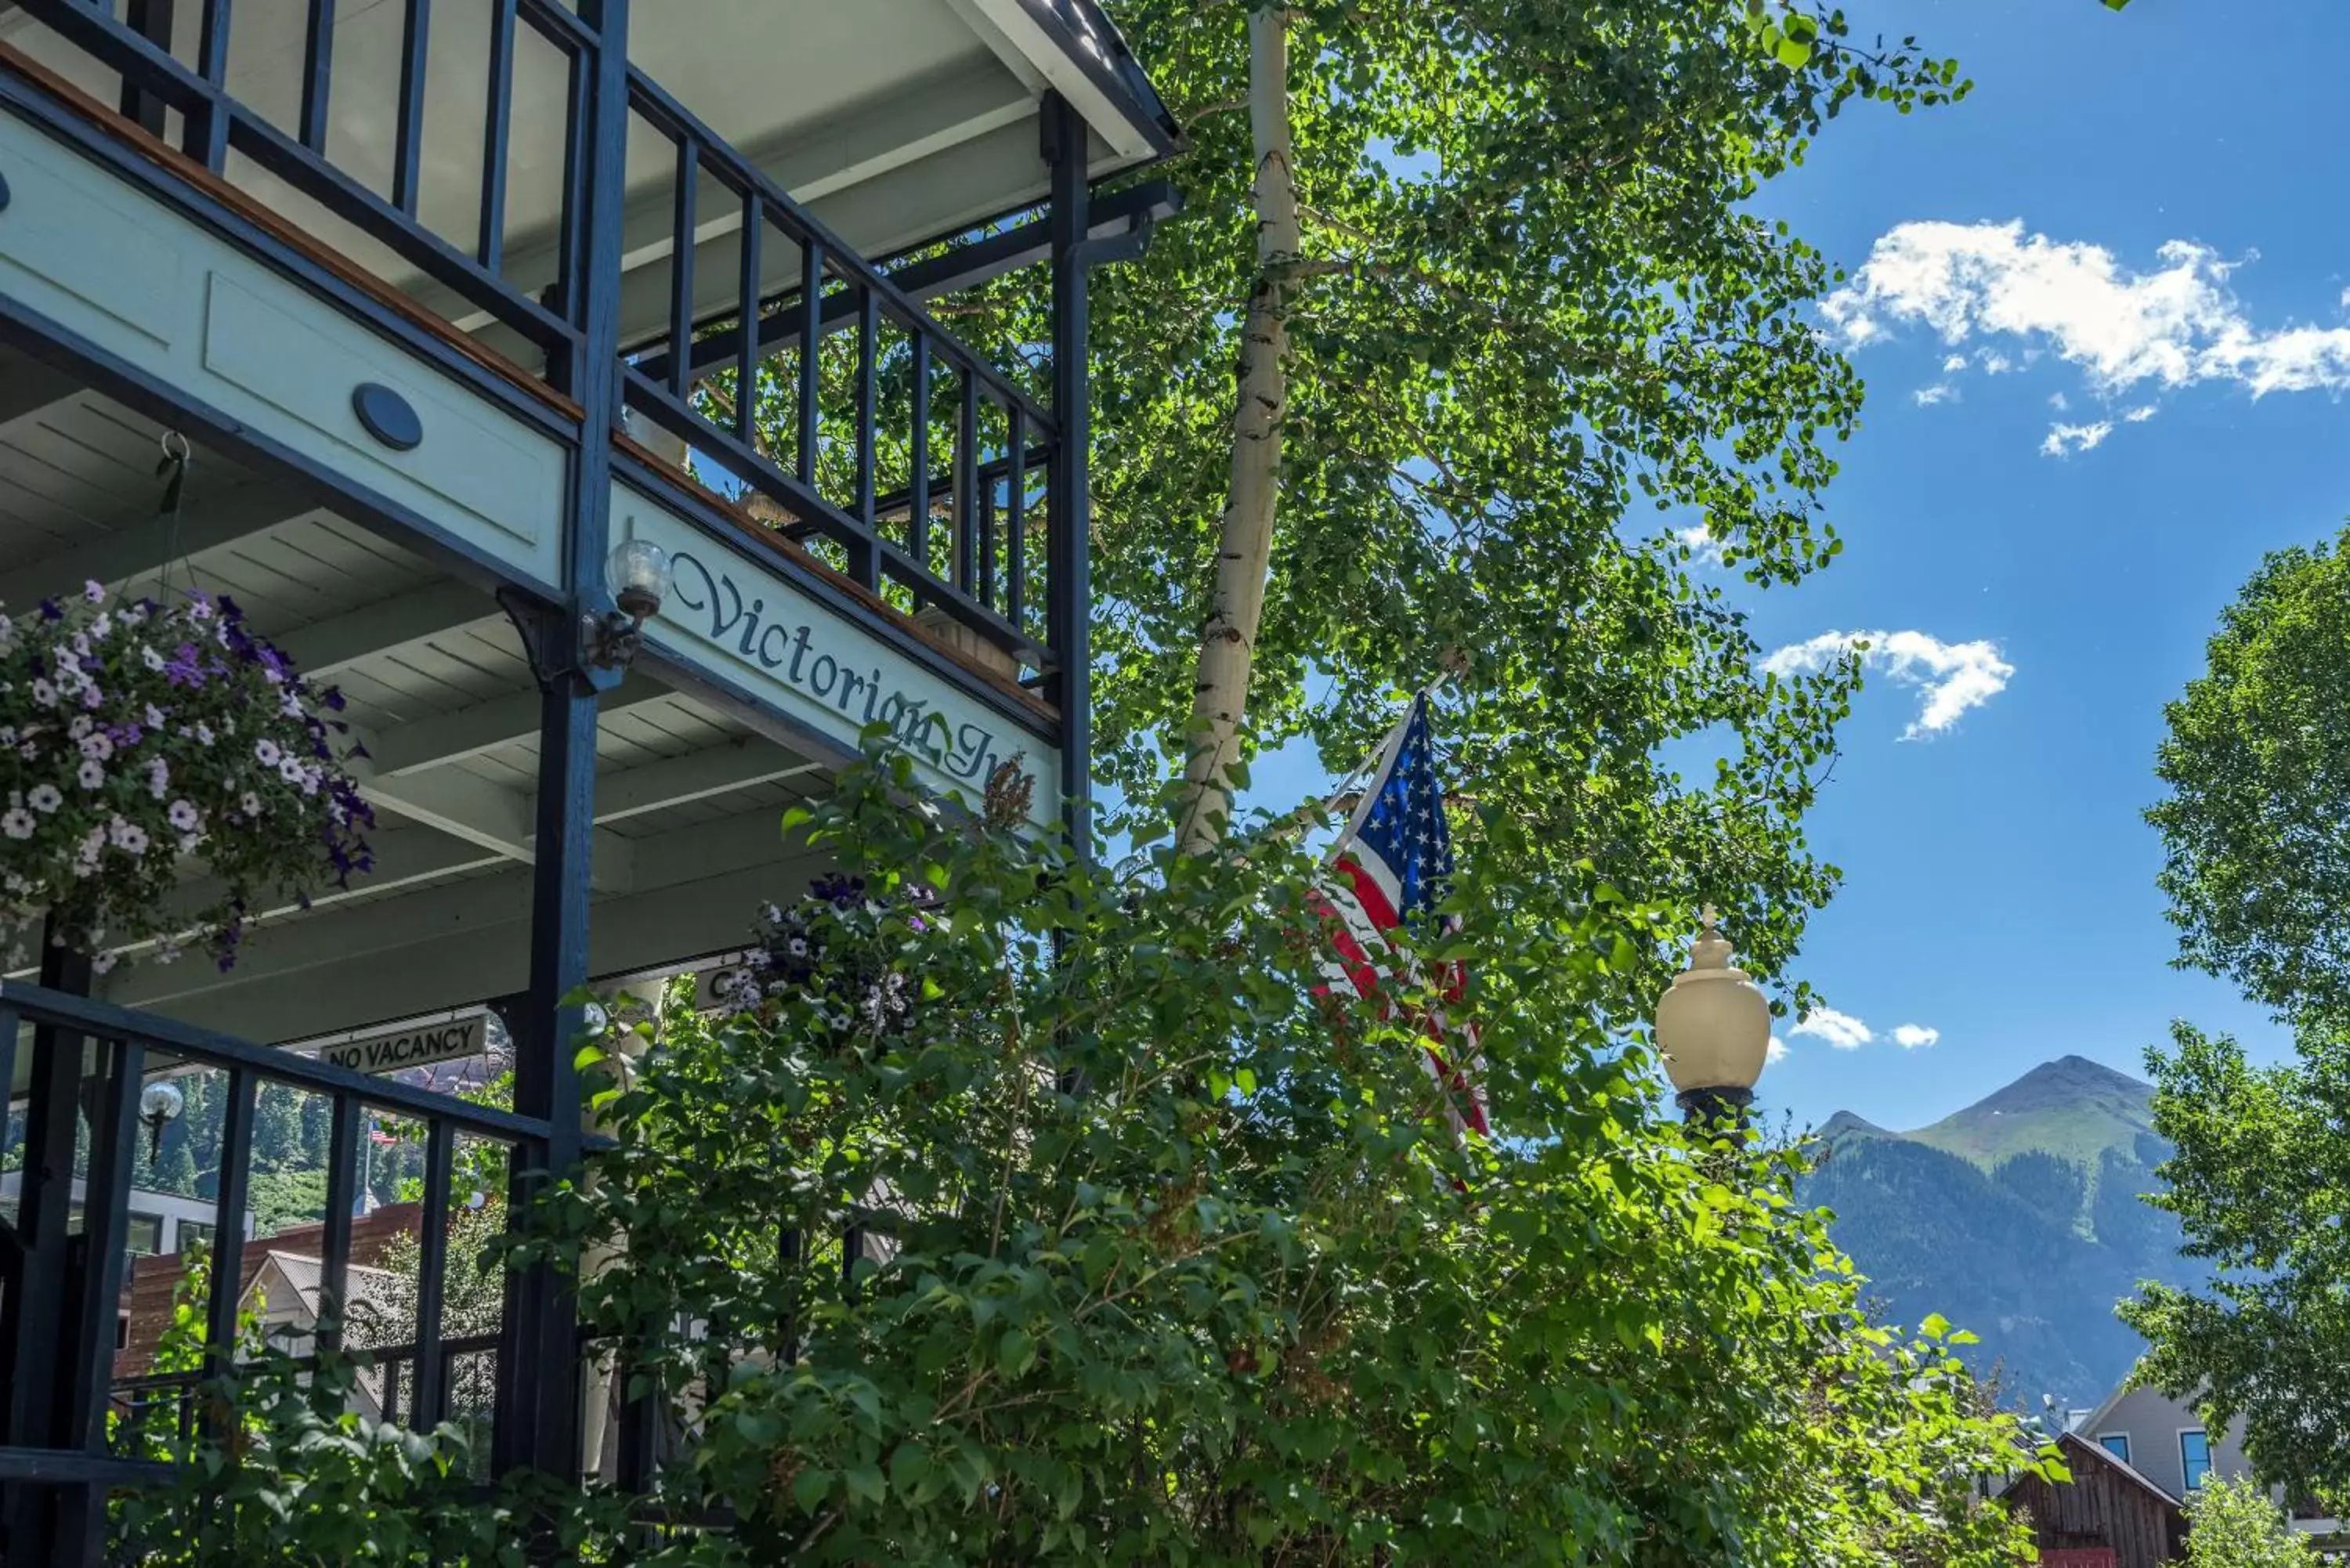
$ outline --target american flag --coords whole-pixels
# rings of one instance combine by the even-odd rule
[[[1353,818],[1332,853],[1321,891],[1336,926],[1334,953],[1323,967],[1333,981],[1349,982],[1366,999],[1378,995],[1381,978],[1379,958],[1392,950],[1388,933],[1405,926],[1429,929],[1450,887],[1454,867],[1434,754],[1426,694],[1422,693],[1389,737]],[[1458,1003],[1465,992],[1466,972],[1455,962],[1434,978],[1440,1005],[1425,1019],[1425,1066],[1444,1095],[1454,1125],[1489,1132],[1484,1096],[1471,1076],[1478,1059],[1474,1030],[1464,1027],[1455,1042],[1440,1003]]]

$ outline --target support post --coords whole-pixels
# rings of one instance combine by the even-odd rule
[[[620,413],[618,330],[628,109],[628,0],[580,0],[578,15],[597,38],[584,58],[566,191],[575,209],[567,215],[577,268],[565,299],[581,336],[576,355],[556,368],[561,386],[583,409],[579,441],[569,467],[563,564],[565,603],[539,607],[533,641],[543,685],[529,984],[525,1001],[508,1019],[516,1047],[515,1109],[548,1126],[542,1174],[516,1172],[509,1213],[521,1217],[542,1179],[578,1179],[582,1148],[580,1079],[572,1059],[582,1011],[573,1000],[587,981],[598,688],[608,683],[590,671],[582,644],[582,613],[602,605],[608,540],[612,433]],[[568,1482],[580,1478],[581,1366],[575,1282],[543,1263],[510,1280],[502,1336],[494,1466],[500,1473],[527,1468]]]
[[[1087,127],[1075,108],[1055,92],[1045,99],[1041,128],[1042,152],[1050,171],[1050,243],[1053,335],[1053,405],[1059,433],[1049,476],[1051,520],[1047,639],[1059,664],[1053,687],[1061,723],[1062,792],[1071,839],[1080,854],[1090,856],[1089,487],[1088,265],[1089,199],[1087,162]]]
[[[76,1448],[68,1408],[76,1352],[78,1282],[83,1257],[71,1228],[72,1190],[78,1124],[91,1075],[84,1036],[49,1024],[36,1026],[16,1220],[21,1253],[0,1311],[0,1445],[27,1448]],[[44,1487],[22,1482],[4,1487],[5,1509],[0,1509],[0,1561],[58,1563],[80,1517],[93,1501],[88,1486]],[[46,988],[85,997],[90,990],[91,964],[87,956],[49,942],[45,932],[39,981]]]

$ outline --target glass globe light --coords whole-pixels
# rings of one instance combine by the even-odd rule
[[[640,622],[658,612],[672,584],[672,566],[667,553],[658,545],[641,539],[629,539],[615,547],[607,560],[607,586],[619,609],[633,620]]]
[[[139,1104],[140,1117],[151,1123],[167,1122],[180,1116],[184,1107],[184,1095],[176,1085],[167,1081],[156,1081],[146,1085],[141,1093]]]
[[[1715,910],[1708,907],[1689,969],[1679,975],[1659,1002],[1655,1017],[1655,1039],[1681,1104],[1694,1115],[1718,1116],[1723,1108],[1743,1108],[1768,1057],[1771,1021],[1768,999],[1743,971],[1731,965],[1731,944],[1717,931]]]

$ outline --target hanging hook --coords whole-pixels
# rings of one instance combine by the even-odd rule
[[[185,436],[173,429],[162,431],[159,443],[163,455],[155,471],[157,476],[167,479],[159,512],[174,514],[179,509],[186,475],[192,458],[192,449]]]

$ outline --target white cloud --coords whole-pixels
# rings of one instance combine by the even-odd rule
[[[1939,1040],[1939,1030],[1912,1023],[1903,1023],[1894,1028],[1889,1034],[1895,1043],[1907,1049],[1913,1049],[1934,1046]]]
[[[1980,361],[1986,373],[1995,375],[2006,373],[2014,368],[2013,363],[2004,355],[1992,351],[1985,350],[1979,355]]]
[[[2050,407],[2061,412],[2068,410],[2069,402],[2064,393],[2059,391],[2051,395],[2047,401]]]
[[[1947,383],[1939,383],[1916,389],[1913,393],[1914,400],[1918,406],[1925,407],[1932,406],[1947,400],[1958,400],[1960,396],[1959,389]]]
[[[2094,449],[2110,434],[2114,427],[2111,421],[2100,421],[2084,424],[2053,423],[2039,450],[2043,456],[2061,457]]]
[[[1829,1008],[1817,1008],[1806,1013],[1790,1033],[1822,1039],[1837,1050],[1854,1050],[1873,1041],[1875,1034],[1862,1020]]]
[[[1997,645],[1986,639],[1948,644],[1921,631],[1830,631],[1773,651],[1762,662],[1764,671],[1783,677],[1823,670],[1866,641],[1865,663],[1898,683],[1919,688],[1921,710],[1901,737],[1907,741],[1946,730],[1965,712],[2002,691],[2015,670],[2001,657]]]
[[[1726,565],[1721,544],[1711,537],[1706,524],[1700,524],[1690,527],[1675,530],[1674,536],[1679,543],[1691,551],[1694,564],[1701,567],[1720,568]]]
[[[2127,410],[2123,416],[2126,422],[2136,423],[2143,422],[2153,418],[2158,410],[2153,404],[2137,406]]]
[[[1942,373],[1949,374],[1961,372],[1967,369],[1968,361],[1965,356],[1959,354],[1952,354],[1945,358],[1941,367]]]
[[[1878,340],[1898,326],[1922,323],[1953,348],[1977,336],[2012,338],[2028,364],[2043,348],[2084,371],[2092,389],[2106,397],[2150,383],[2164,391],[2199,382],[2230,382],[2258,397],[2282,391],[2350,389],[2350,326],[2255,325],[2230,287],[2230,273],[2255,257],[2229,261],[2205,244],[2175,239],[2159,246],[2152,269],[2135,269],[2102,245],[2028,234],[2017,221],[1968,223],[1929,221],[1903,223],[1878,239],[1850,283],[1822,301],[1825,317],[1851,347]],[[1998,351],[1982,348],[1985,369]]]
[[[1766,1065],[1778,1064],[1789,1054],[1788,1048],[1778,1035],[1774,1034],[1770,1037],[1766,1053]]]

